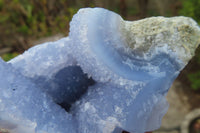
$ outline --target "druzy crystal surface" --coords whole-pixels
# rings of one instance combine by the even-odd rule
[[[48,42],[31,48],[22,54],[8,62],[0,61],[0,128],[6,128],[12,133],[120,133],[124,130],[133,133],[143,133],[147,131],[152,131],[160,127],[161,120],[168,108],[168,105],[165,98],[168,90],[175,79],[194,54],[195,50],[200,42],[200,29],[196,22],[190,18],[184,17],[175,17],[171,18],[159,17],[152,17],[137,21],[125,21],[118,15],[105,9],[99,8],[86,8],[80,10],[74,16],[70,24],[70,31],[69,36],[55,42]]]

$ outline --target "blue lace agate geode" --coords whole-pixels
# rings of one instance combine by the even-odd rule
[[[1,78],[0,83],[0,128],[5,128],[14,133],[109,133],[120,133],[124,130],[136,133],[141,133],[154,130],[160,127],[162,117],[166,113],[168,106],[165,96],[173,81],[192,57],[200,41],[200,29],[196,22],[190,18],[184,17],[174,17],[170,18],[160,17],[154,17],[136,21],[125,21],[118,15],[105,9],[99,8],[86,8],[79,10],[70,23],[70,31],[69,36],[55,42],[50,42],[39,45],[32,48],[7,63],[0,61],[0,74]]]

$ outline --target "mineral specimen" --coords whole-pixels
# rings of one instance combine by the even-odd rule
[[[14,133],[109,133],[120,133],[124,130],[135,133],[141,133],[154,130],[160,127],[162,117],[166,113],[168,106],[165,97],[173,81],[192,57],[196,49],[200,43],[200,29],[196,22],[190,18],[184,17],[174,17],[170,18],[160,17],[154,17],[136,21],[125,21],[118,15],[105,9],[99,8],[87,8],[79,10],[70,23],[70,31],[69,36],[58,41],[45,43],[31,48],[23,54],[6,63],[0,60],[0,69],[0,128],[5,128]]]

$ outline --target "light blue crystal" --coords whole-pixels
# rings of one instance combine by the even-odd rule
[[[189,18],[184,17],[166,18],[162,17],[152,18],[134,22],[125,21],[118,15],[105,9],[99,8],[87,8],[79,10],[70,23],[70,31],[69,36],[55,42],[50,42],[35,46],[7,63],[0,60],[0,128],[6,128],[15,133],[69,133],[119,133],[124,130],[136,133],[141,133],[154,130],[160,127],[162,117],[166,113],[168,106],[165,97],[172,83],[182,69],[194,54],[195,49],[199,43],[200,30],[196,22]],[[148,31],[154,23],[161,23],[164,28],[156,28],[157,31]],[[188,26],[192,32],[189,34],[184,28]],[[144,26],[139,31],[140,26]],[[185,51],[185,55],[180,55]],[[143,33],[143,29],[147,30]]]

